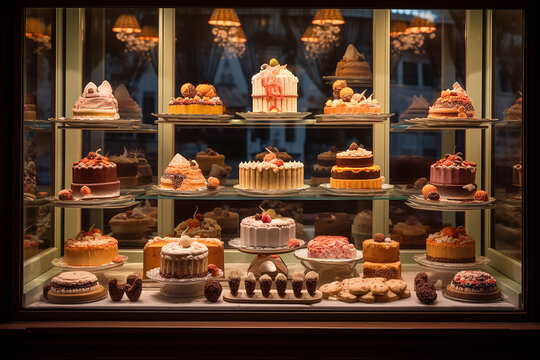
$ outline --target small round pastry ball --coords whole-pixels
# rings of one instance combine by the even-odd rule
[[[475,194],[475,200],[482,201],[488,201],[489,197],[486,191],[482,190],[477,190]]]
[[[427,283],[420,284],[416,290],[416,294],[419,301],[425,304],[431,304],[437,299],[437,295],[436,290],[434,285],[426,282]]]
[[[58,198],[61,200],[73,200],[73,193],[71,189],[62,189],[58,194]]]
[[[426,199],[428,200],[435,201],[439,201],[440,199],[440,194],[438,192],[434,191],[431,191],[427,194]]]
[[[425,199],[426,198],[427,200],[427,195],[431,192],[437,192],[437,188],[433,185],[429,184],[426,184],[422,189],[422,193]]]
[[[347,87],[347,83],[343,80],[337,80],[333,83],[332,87],[334,91],[339,91],[344,88]]]
[[[184,83],[181,88],[181,92],[182,96],[189,98],[194,98],[197,94],[196,88],[190,83]]]
[[[204,295],[208,301],[213,302],[217,302],[219,299],[221,295],[222,291],[222,285],[217,281],[212,279],[208,279],[205,284],[204,289]]]
[[[341,99],[342,99],[345,101],[347,98],[349,102],[355,92],[349,87],[346,87],[342,89],[341,89],[339,94]]]

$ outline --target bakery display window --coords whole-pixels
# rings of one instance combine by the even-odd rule
[[[15,312],[24,318],[74,315],[81,320],[90,313],[99,318],[137,313],[153,319],[269,318],[291,313],[307,319],[319,316],[367,319],[381,313],[399,317],[462,316],[473,314],[479,319],[508,318],[527,313],[522,212],[523,158],[516,148],[523,149],[523,76],[522,11],[477,10],[240,8],[144,8],[26,9],[26,35],[24,40],[24,174],[24,213],[19,244],[23,279]],[[36,240],[39,249],[32,253],[26,248]]]

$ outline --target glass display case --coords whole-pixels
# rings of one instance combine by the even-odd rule
[[[19,173],[21,216],[12,245],[12,320],[126,320],[135,312],[144,320],[257,320],[288,319],[357,321],[384,318],[396,320],[513,321],[531,319],[533,309],[532,238],[526,236],[526,134],[525,31],[524,10],[237,8],[102,8],[25,8],[22,36],[20,117],[15,123],[21,133]]]

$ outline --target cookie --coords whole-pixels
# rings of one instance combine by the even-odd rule
[[[385,283],[381,282],[376,282],[371,284],[370,291],[375,295],[385,295],[389,292],[389,288]]]
[[[409,289],[405,289],[401,294],[397,294],[401,297],[399,298],[407,298],[411,296],[411,293]]]
[[[379,282],[383,282],[386,281],[386,278],[382,277],[364,277],[363,279],[370,282],[371,283]]]
[[[375,297],[372,292],[368,292],[368,293],[358,297],[358,301],[366,303],[374,303],[375,301]]]
[[[394,301],[400,299],[400,297],[396,294],[389,290],[384,295],[380,295],[374,294],[375,299],[376,301],[385,302],[389,302]]]
[[[358,281],[351,283],[352,284],[348,287],[348,291],[352,294],[357,295],[363,295],[368,293],[371,289],[371,285],[366,281]]]
[[[337,296],[338,300],[346,302],[351,302],[349,303],[355,302],[359,299],[358,298],[357,296],[352,294],[348,291],[344,290],[344,291],[339,292]]]
[[[364,280],[360,277],[357,277],[353,278],[349,278],[342,281],[343,289],[348,289],[352,284]]]
[[[399,295],[404,292],[407,287],[407,285],[405,281],[398,279],[391,279],[385,282],[385,283],[391,291],[398,295]]]
[[[323,298],[327,299],[331,296],[337,295],[337,294],[343,290],[343,287],[341,282],[339,281],[336,281],[322,285],[319,289],[319,291],[321,291]]]

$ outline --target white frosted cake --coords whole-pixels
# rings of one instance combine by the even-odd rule
[[[286,65],[281,66],[275,59],[271,59],[270,64],[263,64],[259,73],[255,74],[252,78],[252,94],[253,112],[297,112],[297,102],[298,94],[297,90],[298,82],[298,78],[291,73],[286,67]]]
[[[296,238],[296,228],[295,221],[291,218],[283,217],[279,215],[275,215],[275,212],[269,210],[260,214],[244,218],[240,224],[240,244],[245,247],[268,247],[273,248],[287,246],[290,239]]]
[[[247,162],[241,162],[239,165],[239,187],[245,189],[296,189],[304,187],[304,164],[297,161],[284,162],[279,160],[275,163],[266,161],[260,162],[251,161]]]
[[[208,248],[203,244],[198,242],[187,236],[183,236],[177,241],[168,243],[162,247],[161,252],[160,277],[169,278],[175,278],[179,279],[199,277],[205,277],[208,273]]]

